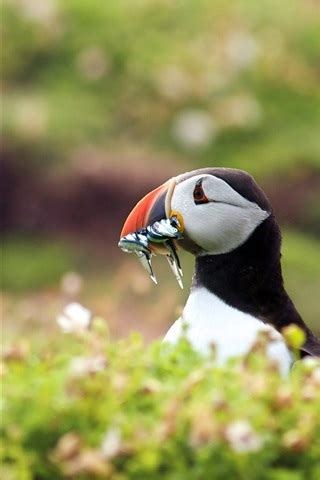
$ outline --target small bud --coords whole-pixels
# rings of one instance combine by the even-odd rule
[[[298,349],[304,344],[306,340],[306,336],[304,331],[301,328],[294,324],[292,324],[282,329],[282,334],[287,342],[288,346],[294,349]]]
[[[59,440],[54,452],[55,457],[60,461],[68,460],[72,458],[78,454],[80,450],[82,442],[79,436],[73,432],[69,432],[61,437]]]
[[[276,407],[280,409],[290,407],[292,404],[293,399],[292,395],[292,391],[290,387],[286,386],[281,386],[277,391],[275,395],[274,402]]]
[[[289,430],[284,434],[282,442],[285,448],[292,451],[297,453],[303,451],[308,447],[309,443],[307,437],[298,431],[296,430]]]

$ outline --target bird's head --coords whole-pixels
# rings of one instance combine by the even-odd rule
[[[247,173],[239,170],[219,168],[210,168],[197,170],[180,175],[169,180],[162,185],[146,195],[133,209],[126,220],[121,233],[121,239],[129,234],[143,230],[157,222],[174,217],[178,220],[179,237],[174,240],[175,245],[197,255],[214,255],[231,252],[243,244],[263,221],[270,216],[272,209],[267,197],[251,176]],[[150,241],[149,246],[152,253],[164,253],[163,244]]]
[[[304,323],[284,290],[280,264],[281,235],[268,198],[250,175],[244,171],[224,168],[206,168],[185,173],[169,180],[142,198],[132,210],[122,228],[119,246],[125,251],[136,253],[153,280],[156,282],[151,263],[151,256],[156,253],[165,253],[172,269],[180,285],[182,273],[176,248],[182,248],[197,256],[196,284],[203,286],[223,300],[228,305],[233,306],[237,309],[255,316],[279,330],[290,323],[295,323],[306,332],[307,340],[302,350],[310,355],[319,355],[320,343]],[[262,274],[264,267],[267,271]]]

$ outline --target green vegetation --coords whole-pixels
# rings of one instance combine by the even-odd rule
[[[113,287],[112,274],[108,266],[107,260],[93,256],[91,251],[85,249],[74,248],[53,240],[30,237],[23,237],[17,238],[9,237],[3,243],[4,267],[2,275],[2,286],[7,293],[15,294],[34,293],[39,289],[50,287],[58,295],[57,288],[64,273],[70,271],[78,271],[87,279],[86,292],[86,301],[90,302],[90,298],[93,294],[98,295],[103,303],[107,294],[112,297],[115,307],[123,301],[123,296],[128,296],[129,292],[125,290],[119,293],[119,282]],[[293,230],[285,230],[283,234],[282,260],[284,277],[286,286],[304,320],[315,332],[319,333],[319,305],[317,292],[320,288],[320,270],[319,245],[317,240]],[[135,309],[138,310],[139,304],[151,302],[150,307],[155,302],[161,302],[173,288],[177,290],[165,261],[161,257],[157,262],[157,269],[160,273],[160,285],[156,288],[147,289],[146,295],[136,295],[132,300]],[[182,260],[185,277],[186,288],[184,292],[176,291],[177,297],[175,301],[176,306],[184,302],[189,294],[187,282],[191,280],[194,264],[193,256],[182,253]],[[126,271],[123,280],[123,285],[136,282],[136,269],[132,272]],[[165,316],[164,321],[172,322],[176,315],[175,311],[171,311]],[[119,259],[119,266],[116,270],[118,277],[122,267]],[[141,268],[141,276],[148,284],[148,280]],[[115,318],[111,323],[115,325],[119,319]],[[141,267],[132,259],[138,269]]]
[[[8,346],[3,355],[2,373],[4,385],[2,439],[2,476],[7,479],[18,478],[22,480],[62,478],[159,479],[213,479],[231,478],[257,480],[293,480],[305,478],[312,480],[319,478],[320,426],[320,364],[317,360],[297,362],[288,379],[280,378],[276,368],[264,356],[267,338],[259,339],[248,357],[232,361],[222,368],[215,365],[214,352],[207,358],[199,357],[183,339],[177,348],[155,343],[146,348],[137,336],[116,343],[108,341],[105,321],[95,318],[91,329],[68,335],[58,334],[40,346],[23,343]],[[296,343],[300,332],[291,331],[288,336]]]
[[[29,150],[34,160],[57,162],[67,159],[73,150],[88,144],[114,151],[135,148],[175,153],[178,158],[201,165],[219,165],[245,168],[260,176],[294,168],[302,164],[319,167],[320,145],[318,130],[320,119],[319,73],[318,69],[320,20],[314,2],[295,0],[270,1],[239,0],[232,2],[217,0],[189,0],[173,2],[153,0],[111,0],[107,2],[80,0],[43,2],[45,6],[28,1],[16,2],[5,0],[3,6],[6,49],[3,49],[6,92],[4,134],[7,142]]]
[[[283,233],[282,260],[283,274],[286,288],[301,315],[305,321],[318,335],[320,334],[319,315],[319,302],[318,293],[320,289],[320,254],[319,241],[316,239],[295,231],[290,230]]]
[[[288,277],[295,270],[298,276],[300,274],[308,276],[313,282],[319,279],[320,257],[319,243],[318,243],[317,239],[304,235],[302,233],[291,231],[286,231],[283,233],[282,252],[282,260],[285,272],[287,269],[291,271]]]
[[[63,273],[75,265],[75,260],[69,248],[64,244],[32,237],[10,237],[5,239],[1,247],[4,261],[4,266],[1,277],[1,285],[3,289],[11,291],[21,291],[34,290],[43,287],[55,285],[59,282]]]
[[[184,341],[174,350],[157,342],[146,346],[137,335],[118,341],[114,340],[139,329],[148,340],[160,337],[177,316],[187,294],[193,266],[192,256],[182,254],[186,283],[184,292],[179,291],[166,264],[158,258],[159,288],[153,286],[136,260],[124,255],[117,259],[109,245],[115,245],[122,218],[115,202],[126,202],[126,212],[139,189],[130,187],[141,177],[141,191],[149,185],[154,171],[164,176],[203,166],[222,166],[246,169],[266,186],[279,185],[281,211],[291,230],[284,232],[283,267],[286,286],[305,322],[319,335],[320,241],[305,233],[319,234],[320,113],[319,40],[320,22],[316,2],[304,0],[176,0],[3,0],[2,82],[4,95],[1,137],[4,152],[5,236],[3,245],[4,267],[2,274],[5,343],[0,368],[3,391],[1,402],[1,477],[5,480],[42,480],[110,478],[116,480],[212,480],[318,480],[320,476],[320,364],[313,360],[297,362],[288,379],[282,379],[263,354],[265,340],[261,339],[248,357],[218,368],[213,357],[202,359]],[[95,317],[91,329],[67,335],[56,331],[54,319],[63,304],[76,300],[108,319],[111,340],[104,321]],[[101,236],[97,218],[113,229]],[[97,206],[105,210],[105,215],[95,217]],[[111,200],[100,194],[109,190]]]

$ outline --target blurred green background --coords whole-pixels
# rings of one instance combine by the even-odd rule
[[[286,285],[305,321],[319,333],[320,236],[320,9],[317,0],[238,0],[231,2],[216,0],[53,0],[3,0],[2,5],[3,46],[2,51],[3,79],[2,152],[1,185],[3,202],[1,230],[3,235],[4,267],[2,277],[5,328],[9,337],[47,335],[56,331],[55,316],[66,302],[76,300],[108,319],[113,336],[122,336],[133,330],[140,330],[148,340],[161,335],[178,315],[188,293],[188,281],[184,293],[180,292],[162,259],[155,261],[161,287],[155,288],[135,259],[118,252],[117,243],[122,222],[134,203],[145,193],[170,176],[202,166],[221,166],[242,168],[253,174],[271,198],[284,233],[283,262]],[[182,260],[190,284],[193,259],[184,254]]]

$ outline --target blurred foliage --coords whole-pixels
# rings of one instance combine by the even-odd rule
[[[41,287],[56,285],[59,281],[64,272],[69,270],[77,264],[76,257],[66,245],[60,242],[49,240],[44,240],[40,238],[23,237],[9,237],[4,240],[2,247],[2,253],[5,259],[5,267],[3,270],[1,280],[2,288],[14,292],[30,290],[35,290]]]
[[[213,354],[204,358],[195,353],[184,339],[176,348],[155,343],[146,348],[137,336],[115,343],[109,342],[105,322],[100,318],[95,318],[91,330],[83,330],[64,336],[57,334],[39,346],[23,343],[9,344],[4,351],[1,369],[4,385],[2,437],[3,443],[1,449],[3,478],[35,479],[88,478],[133,479],[197,479],[248,478],[255,480],[288,480],[306,478],[313,480],[319,479],[320,423],[320,364],[315,358],[296,363],[289,378],[282,378],[264,354],[267,340],[261,338],[247,357],[231,361],[225,367],[218,367]]]
[[[289,278],[291,273],[294,271],[299,275],[301,274],[309,277],[311,281],[319,280],[320,258],[319,242],[317,240],[297,232],[292,231],[284,231],[282,245],[282,259],[284,272]]]
[[[233,2],[218,0],[187,0],[179,1],[157,0],[110,0],[103,2],[96,0],[3,0],[3,7],[5,48],[2,52],[5,95],[3,132],[6,142],[30,151],[30,160],[60,162],[81,145],[92,144],[108,149],[135,148],[175,152],[179,158],[202,165],[219,165],[241,167],[259,175],[268,174],[304,163],[319,167],[320,149],[319,129],[320,119],[320,99],[318,62],[320,50],[319,41],[320,19],[317,2],[310,0],[261,0],[237,0]]]
[[[33,294],[40,288],[51,287],[51,291],[58,297],[63,293],[58,290],[65,272],[78,272],[86,281],[84,300],[94,307],[96,298],[98,311],[106,315],[106,306],[112,298],[114,318],[109,320],[113,327],[120,323],[119,314],[120,305],[124,304],[124,310],[135,311],[137,316],[150,316],[149,320],[136,325],[137,329],[148,330],[158,316],[162,317],[162,326],[169,324],[177,317],[176,307],[185,301],[189,293],[189,287],[194,267],[194,257],[181,251],[186,289],[180,292],[163,258],[155,258],[155,267],[159,275],[159,285],[154,287],[136,259],[124,257],[130,263],[123,266],[119,260],[113,268],[107,259],[94,255],[91,250],[80,249],[62,242],[47,238],[23,237],[19,238],[9,237],[3,243],[3,252],[5,260],[5,268],[2,275],[2,286],[6,292],[13,294]],[[304,234],[291,230],[285,230],[283,234],[282,259],[283,271],[286,287],[299,311],[309,326],[319,333],[319,304],[317,292],[320,288],[320,257],[319,242]],[[151,309],[160,302],[163,308],[157,313]],[[146,311],[138,313],[144,304]],[[21,319],[16,317],[16,322],[20,323]],[[129,306],[123,299],[131,302]],[[169,303],[167,309],[165,298]],[[127,325],[128,329],[133,325]]]

